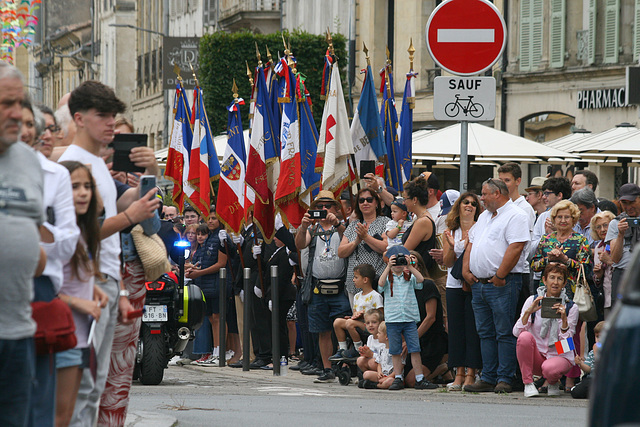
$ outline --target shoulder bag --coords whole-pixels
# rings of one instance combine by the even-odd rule
[[[580,320],[587,322],[597,320],[597,313],[595,303],[585,276],[583,264],[580,264],[578,276],[576,280],[576,286],[573,301],[578,307]]]
[[[77,339],[75,335],[75,326],[71,311],[68,305],[63,302],[58,298],[54,298],[52,301],[48,302],[41,301],[32,303],[32,317],[37,325],[37,329],[34,338],[37,355],[44,355],[64,351],[74,348],[77,344]]]

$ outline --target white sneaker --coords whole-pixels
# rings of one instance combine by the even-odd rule
[[[234,351],[232,350],[227,350],[225,354],[225,359],[226,361],[230,360],[233,356],[234,355]]]
[[[531,397],[535,397],[539,395],[539,392],[536,387],[534,383],[524,384],[524,397],[528,398]]]
[[[191,364],[193,361],[187,357],[183,357],[185,358],[180,358],[180,359],[176,361],[176,363],[178,366],[182,366]]]
[[[212,356],[205,361],[197,363],[198,366],[208,367],[212,367],[220,365],[219,364],[219,360],[217,356]]]
[[[169,366],[177,366],[177,362],[182,358],[176,354],[168,363]]]
[[[553,385],[549,384],[548,387],[547,395],[550,396],[560,396],[560,393],[559,384],[557,383]]]

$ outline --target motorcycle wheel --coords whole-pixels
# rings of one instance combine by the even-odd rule
[[[145,385],[156,385],[162,382],[164,370],[167,364],[166,353],[167,355],[166,345],[164,341],[163,334],[152,334],[149,328],[143,325],[141,333],[141,338],[143,342],[144,351],[142,357],[139,374],[140,382]]]

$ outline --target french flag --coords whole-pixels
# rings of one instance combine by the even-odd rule
[[[568,337],[568,338],[555,342],[555,348],[558,354],[562,354],[571,351],[575,350],[574,342],[572,337]]]

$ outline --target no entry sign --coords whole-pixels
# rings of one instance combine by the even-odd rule
[[[439,66],[450,73],[463,76],[475,75],[487,70],[498,60],[502,53],[506,44],[506,25],[499,10],[491,3],[485,0],[450,0],[442,3],[433,11],[426,25],[426,38],[427,46],[432,57]]]

